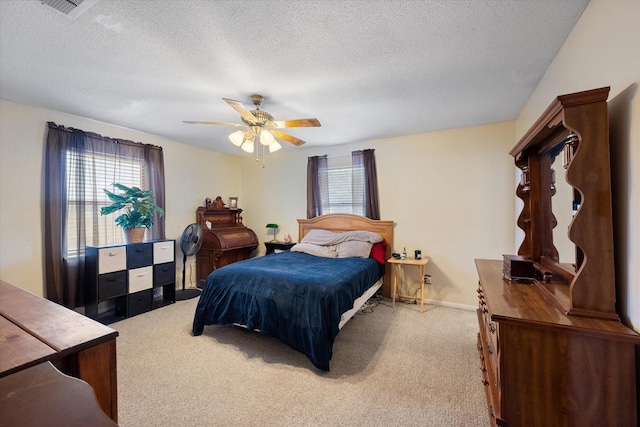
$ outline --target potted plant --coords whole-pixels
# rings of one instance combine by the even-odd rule
[[[124,229],[127,243],[138,243],[142,242],[144,236],[145,228],[150,228],[153,224],[153,216],[156,212],[160,217],[164,214],[163,210],[153,203],[153,196],[151,190],[142,190],[137,187],[128,187],[121,184],[114,184],[112,185],[123,192],[118,194],[105,189],[103,190],[108,197],[113,203],[107,207],[102,207],[100,211],[101,215],[106,215],[124,209],[123,213],[115,219],[116,224]]]

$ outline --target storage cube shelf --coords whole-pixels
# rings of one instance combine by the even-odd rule
[[[106,324],[153,310],[175,302],[175,240],[159,240],[134,244],[97,247],[86,246],[85,315]]]

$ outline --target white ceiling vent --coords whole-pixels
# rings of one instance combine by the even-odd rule
[[[73,19],[80,15],[99,0],[41,0],[42,3],[51,7],[56,10]]]

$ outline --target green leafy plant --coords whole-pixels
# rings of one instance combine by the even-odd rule
[[[114,204],[101,208],[100,212],[103,216],[124,209],[123,213],[115,219],[116,224],[124,229],[128,229],[140,227],[150,228],[153,224],[153,216],[156,212],[160,217],[164,214],[163,210],[153,203],[153,196],[151,190],[142,190],[137,187],[128,187],[121,184],[114,184],[112,185],[123,192],[118,194],[104,189],[103,191]]]

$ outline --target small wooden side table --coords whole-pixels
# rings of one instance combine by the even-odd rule
[[[424,274],[425,266],[428,262],[428,258],[416,259],[396,259],[392,257],[387,260],[388,263],[393,264],[394,268],[393,274],[394,273],[392,297],[392,306],[395,306],[396,295],[400,299],[404,298],[410,300],[420,300],[421,307],[420,309],[423,313],[424,299]],[[420,297],[402,296],[398,294],[397,279],[400,266],[414,265],[419,267],[420,281],[421,288],[420,291]]]
[[[275,250],[288,251],[296,244],[295,242],[291,242],[289,243],[277,241],[275,242],[272,241],[268,242],[264,242],[266,249],[266,255],[272,254],[275,253]]]

